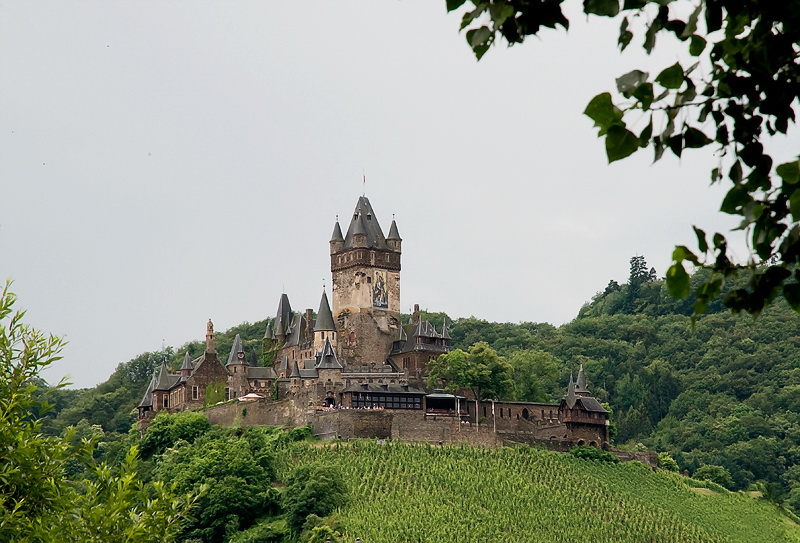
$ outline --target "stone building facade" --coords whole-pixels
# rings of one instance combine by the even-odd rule
[[[248,362],[238,334],[225,364],[217,357],[212,321],[207,324],[205,353],[193,361],[187,354],[179,373],[169,374],[165,363],[152,381],[138,407],[142,429],[161,410],[175,411],[200,407],[221,400],[254,400],[258,407],[249,420],[281,421],[286,425],[314,423],[329,409],[365,410],[369,413],[359,417],[326,417],[326,428],[338,421],[348,421],[347,435],[359,428],[376,428],[386,421],[391,425],[374,435],[425,435],[433,421],[452,420],[457,430],[462,423],[484,429],[525,442],[587,443],[600,447],[607,446],[608,414],[588,392],[582,367],[560,405],[517,402],[479,402],[437,391],[426,391],[428,365],[431,359],[449,351],[451,338],[445,321],[438,326],[421,319],[417,304],[408,323],[401,323],[400,302],[401,240],[396,222],[392,221],[386,237],[368,198],[361,196],[344,235],[337,217],[330,242],[332,306],[324,289],[317,310],[294,311],[285,292],[279,299],[276,315],[266,326],[263,351],[268,363],[264,367]],[[216,413],[236,413],[236,409],[225,405],[205,411],[213,421]],[[402,425],[419,426],[417,434]],[[371,413],[375,414],[373,422],[365,422]],[[389,411],[398,416],[377,415]],[[442,435],[440,428],[429,435]]]

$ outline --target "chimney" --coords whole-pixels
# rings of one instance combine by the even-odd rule
[[[420,319],[419,304],[414,304],[414,310],[412,319],[412,323],[415,325],[419,324]]]

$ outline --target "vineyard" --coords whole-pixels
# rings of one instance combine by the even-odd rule
[[[773,505],[740,493],[700,491],[691,488],[686,477],[666,472],[655,473],[638,462],[619,464],[600,463],[530,448],[479,449],[466,446],[437,446],[396,443],[357,442],[325,445],[298,442],[280,456],[279,477],[287,476],[294,465],[315,462],[338,466],[348,484],[349,504],[334,514],[346,542],[359,537],[366,542],[502,541],[556,543],[581,541],[619,543],[666,542],[800,542],[800,528]]]

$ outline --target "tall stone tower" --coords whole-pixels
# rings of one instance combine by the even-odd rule
[[[394,219],[391,225],[388,237],[385,238],[368,198],[361,196],[358,201],[344,237],[337,219],[330,244],[332,281],[333,315],[338,333],[338,355],[347,365],[372,367],[384,365],[392,344],[397,337],[400,325],[400,282],[401,240]]]

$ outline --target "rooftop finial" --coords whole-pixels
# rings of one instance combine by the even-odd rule
[[[362,196],[364,196],[365,198],[366,186],[366,180],[365,171],[362,170],[363,178],[363,191]]]

